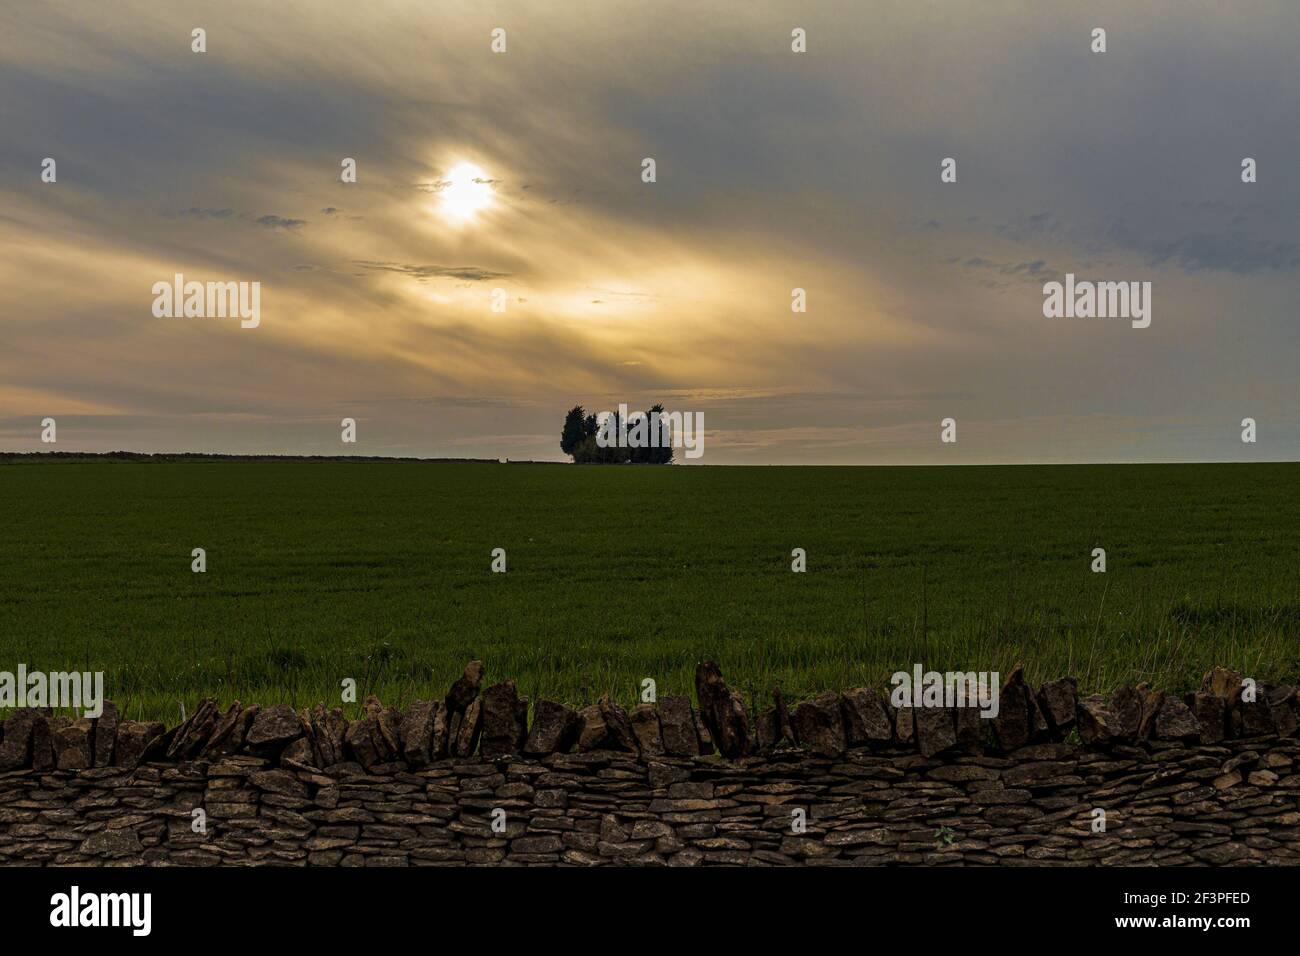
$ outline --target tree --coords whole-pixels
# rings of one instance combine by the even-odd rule
[[[649,441],[659,440],[665,443],[660,446],[619,447],[613,444],[602,446],[597,437],[602,429],[596,415],[586,413],[582,406],[576,406],[567,413],[561,437],[561,449],[571,456],[576,464],[609,464],[626,463],[665,464],[671,462],[673,453],[670,442],[671,435],[666,422],[656,429],[653,417],[663,412],[663,404],[656,404],[644,416],[646,420],[644,428]],[[617,413],[609,413],[603,424],[608,435],[618,435],[620,423]],[[630,424],[636,423],[642,416],[632,414]]]
[[[562,432],[560,447],[564,453],[572,455],[579,444],[586,436],[584,421],[586,415],[585,410],[581,405],[577,405],[567,413]]]
[[[672,463],[673,455],[673,450],[671,442],[671,434],[668,422],[659,418],[664,412],[664,407],[661,403],[657,403],[648,410],[647,415],[650,419],[652,436],[654,440],[660,442],[659,446],[647,448],[648,455],[646,459],[649,463],[662,464]]]

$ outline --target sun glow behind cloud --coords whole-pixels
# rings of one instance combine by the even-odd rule
[[[494,202],[494,192],[492,182],[488,176],[480,167],[468,162],[461,162],[451,168],[440,183],[439,200],[439,212],[445,220],[454,224],[465,225],[477,219],[480,213],[489,208]]]

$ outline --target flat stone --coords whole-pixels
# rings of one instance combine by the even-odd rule
[[[827,691],[810,700],[802,702],[796,706],[791,716],[795,737],[801,747],[822,755],[834,757],[843,754],[847,746],[844,720],[841,709],[840,695],[834,692]]]
[[[514,680],[507,680],[489,687],[481,697],[482,723],[479,754],[486,760],[515,756],[527,735],[519,717],[519,697]]]
[[[214,698],[206,697],[200,700],[195,709],[176,731],[166,752],[167,760],[186,760],[197,756],[215,727],[218,715],[217,704]]]
[[[235,701],[216,721],[200,753],[205,759],[237,752],[242,739],[235,741],[236,729],[242,725],[243,708],[240,701]]]
[[[923,756],[929,757],[955,746],[957,742],[955,727],[956,716],[953,708],[923,706],[915,709],[917,747]]]
[[[118,725],[114,758],[114,766],[130,769],[136,766],[145,752],[154,744],[162,740],[166,731],[165,724],[155,721],[122,720]]]
[[[665,750],[662,737],[658,712],[652,703],[640,703],[630,715],[631,728],[641,755],[648,757],[665,755]]]
[[[1207,691],[1199,691],[1192,694],[1191,708],[1199,726],[1199,737],[1202,743],[1211,744],[1225,740],[1227,721],[1227,705],[1225,699]]]
[[[606,730],[606,745],[618,750],[637,753],[637,740],[629,716],[623,708],[613,701],[609,694],[604,694],[598,705]]]
[[[841,698],[841,708],[846,731],[846,739],[849,746],[886,745],[892,741],[893,731],[884,703],[876,689],[861,687],[845,692]]]
[[[296,712],[289,705],[276,705],[259,710],[245,739],[245,745],[251,750],[260,754],[282,747],[303,734],[301,722]]]
[[[658,700],[659,717],[664,748],[666,753],[673,756],[692,757],[700,753],[699,739],[696,732],[694,714],[688,698],[674,695],[665,695]]]
[[[24,768],[30,766],[32,751],[32,739],[34,724],[41,715],[36,708],[20,708],[15,710],[4,724],[4,735],[0,743],[0,772]]]
[[[1100,694],[1078,699],[1077,707],[1078,728],[1081,742],[1086,746],[1097,745],[1108,745],[1119,740],[1122,734],[1114,717],[1108,708],[1106,700]]]
[[[1174,696],[1164,696],[1160,710],[1155,720],[1155,736],[1162,740],[1182,740],[1190,742],[1199,739],[1201,728],[1196,716],[1188,706]]]
[[[460,757],[468,757],[473,755],[477,746],[481,724],[481,698],[475,697],[466,709],[458,725],[453,756]]]
[[[701,719],[708,731],[713,744],[724,757],[733,758],[743,756],[751,750],[750,728],[743,702],[739,695],[727,687],[717,663],[705,661],[696,666],[695,683]]]
[[[108,767],[112,765],[119,719],[119,710],[113,701],[105,701],[100,715],[94,719],[94,727],[93,734],[94,744],[93,767]]]
[[[467,709],[471,701],[477,697],[484,673],[484,666],[480,660],[472,660],[466,665],[462,677],[458,678],[445,698],[444,704],[450,713],[461,713]]]
[[[1064,737],[1074,728],[1076,721],[1077,679],[1073,677],[1066,677],[1058,680],[1043,683],[1038,690],[1037,700],[1050,726],[1058,736]]]
[[[429,764],[434,721],[437,712],[442,706],[441,702],[433,700],[415,700],[408,707],[398,729],[402,755],[408,764],[415,769]]]
[[[558,753],[567,753],[577,740],[581,725],[580,718],[576,712],[563,704],[539,698],[534,706],[533,722],[523,748],[524,754],[536,756]]]
[[[60,770],[84,770],[92,767],[94,754],[93,741],[94,720],[85,717],[62,725],[54,733],[53,738],[56,768]]]
[[[1004,751],[1011,751],[1027,745],[1031,742],[1034,730],[1031,720],[1029,690],[1024,680],[1022,665],[1017,664],[1008,676],[999,694],[998,717],[991,718],[999,747]]]

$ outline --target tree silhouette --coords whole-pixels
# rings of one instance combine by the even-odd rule
[[[575,406],[566,415],[561,438],[561,449],[572,457],[575,463],[587,464],[592,463],[608,464],[623,463],[650,464],[666,464],[672,461],[671,433],[666,422],[656,424],[657,416],[664,412],[663,404],[656,404],[643,415],[629,415],[629,428],[635,428],[639,418],[645,417],[644,431],[648,442],[661,441],[661,446],[618,447],[614,443],[602,447],[596,436],[603,430],[595,414],[587,414],[581,405]],[[617,413],[610,413],[603,423],[606,434],[617,437],[620,424]]]
[[[567,413],[562,432],[560,447],[565,454],[574,454],[576,448],[586,436],[584,421],[586,417],[585,409],[581,405],[577,405]]]

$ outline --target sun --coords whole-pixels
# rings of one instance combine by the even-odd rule
[[[461,223],[471,221],[481,212],[492,204],[494,192],[491,179],[480,167],[468,162],[454,165],[443,178],[439,196],[442,215],[451,222]]]

